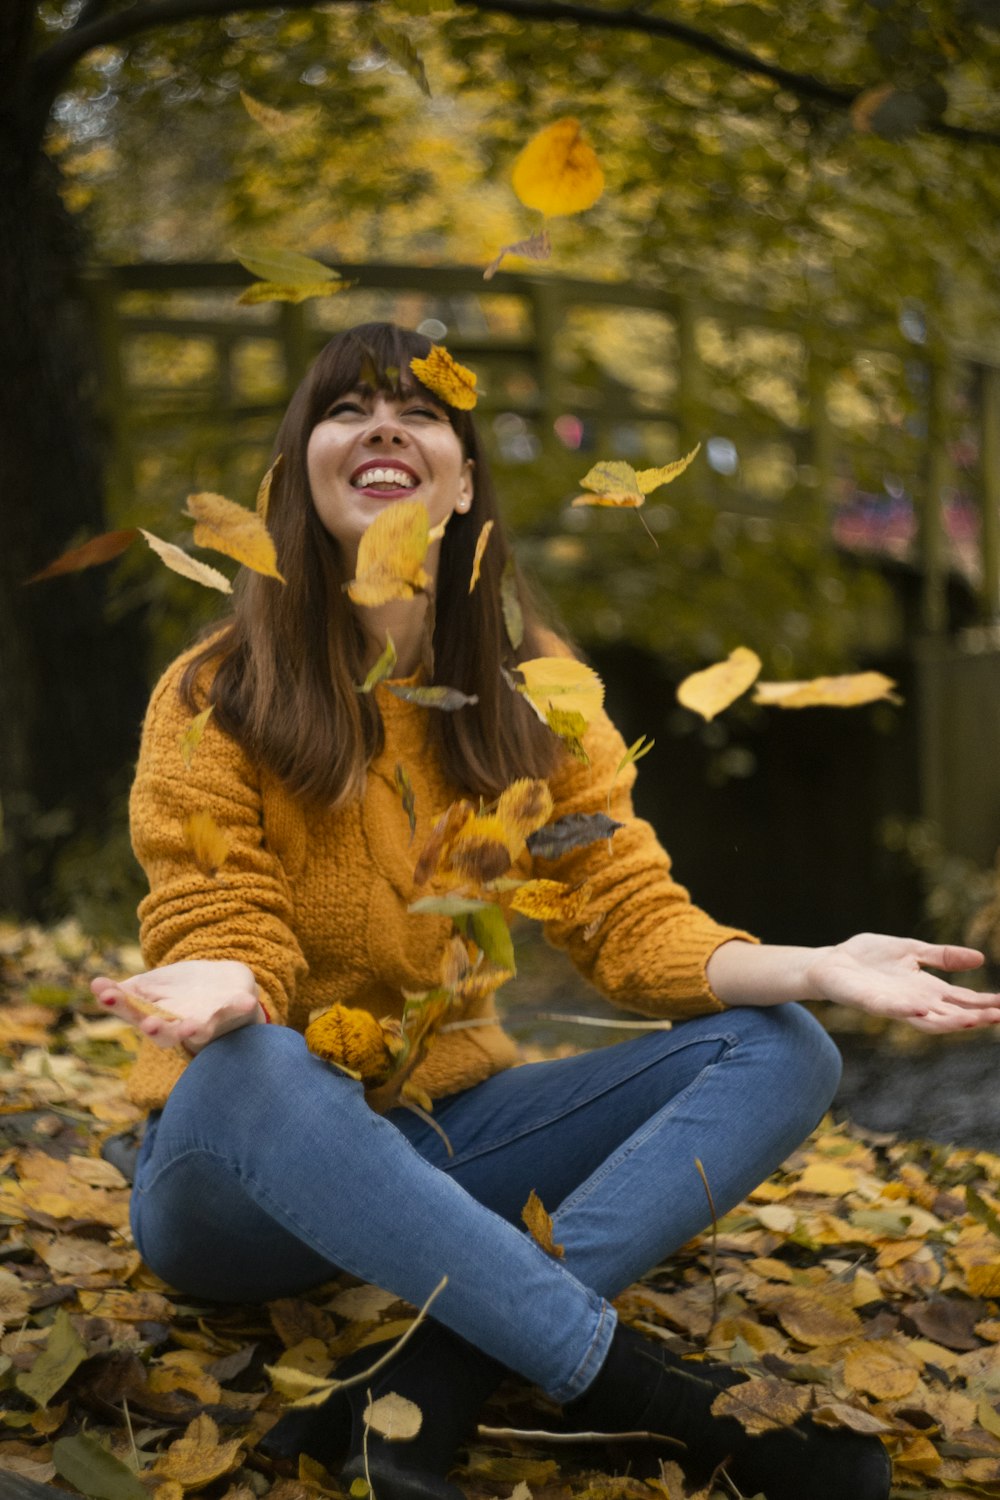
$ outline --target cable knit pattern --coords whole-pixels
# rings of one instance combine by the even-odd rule
[[[260,772],[210,718],[190,769],[185,768],[178,743],[191,718],[177,693],[187,655],[166,671],[150,701],[131,800],[132,844],[151,886],[139,909],[143,953],[149,968],[187,959],[236,959],[253,969],[270,1018],[304,1031],[313,1013],[334,1004],[363,1008],[378,1018],[402,1015],[403,992],[433,988],[450,921],[406,911],[421,892],[412,884],[415,859],[436,818],[460,792],[448,783],[426,743],[427,710],[401,701],[382,686],[375,688],[387,735],[384,749],[370,767],[363,800],[331,812],[306,814],[275,779]],[[650,826],[632,815],[630,789],[636,774],[632,766],[615,782],[611,810],[624,824],[610,851],[604,841],[551,862],[537,861],[536,874],[589,883],[593,897],[580,925],[548,924],[547,934],[610,1001],[658,1016],[690,1016],[722,1008],[705,979],[705,963],[720,943],[746,934],[717,924],[695,906],[670,874],[670,862]],[[434,1098],[470,1086],[519,1060],[515,1045],[496,1023],[439,1035],[414,1078]],[[551,782],[556,816],[602,809],[625,744],[603,714],[585,736],[591,767],[566,757]],[[160,1107],[187,1062],[186,1054],[144,1040],[129,1082],[129,1096],[142,1107]],[[227,859],[214,878],[200,873],[185,840],[185,819],[206,810],[233,840]],[[414,787],[418,831],[412,840],[394,780],[396,762],[403,764]],[[598,911],[604,919],[588,939],[583,933]],[[475,1013],[495,1017],[491,999]],[[516,873],[530,874],[527,857]]]

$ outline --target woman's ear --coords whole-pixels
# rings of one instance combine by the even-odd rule
[[[473,460],[468,459],[464,461],[459,483],[459,491],[455,508],[460,513],[465,513],[469,511],[474,497],[474,472],[475,466]]]

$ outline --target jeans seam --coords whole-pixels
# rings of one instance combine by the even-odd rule
[[[451,1157],[441,1164],[441,1169],[449,1172],[472,1161],[508,1146],[514,1142],[528,1137],[571,1115],[577,1110],[593,1102],[628,1081],[656,1066],[663,1059],[658,1057],[644,1062],[610,1083],[577,1099],[571,1104],[546,1116],[533,1120],[529,1128],[511,1131],[507,1134],[490,1140],[488,1145],[468,1150],[462,1154]],[[738,1038],[734,1034],[726,1032],[700,1037],[684,1043],[682,1047],[699,1046],[709,1042],[722,1042],[729,1052],[738,1044]],[[712,1063],[705,1066],[716,1066]]]
[[[565,1404],[582,1395],[587,1389],[603,1365],[618,1320],[616,1311],[607,1301],[602,1299],[597,1325],[584,1356],[566,1383],[548,1393],[558,1403]],[[604,1329],[610,1322],[610,1330],[605,1337]]]
[[[731,1041],[729,1047],[714,1061],[705,1065],[684,1089],[659,1110],[648,1120],[645,1128],[636,1132],[611,1156],[605,1159],[600,1168],[560,1204],[553,1217],[553,1223],[558,1222],[560,1216],[578,1207],[615,1172],[668,1121],[678,1107],[690,1099],[718,1065],[732,1056],[738,1043]]]

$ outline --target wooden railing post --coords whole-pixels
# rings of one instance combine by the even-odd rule
[[[982,564],[982,608],[985,624],[1000,625],[1000,368],[991,365],[982,367],[979,393],[980,405],[981,451],[980,458]]]
[[[919,532],[919,551],[923,576],[922,608],[921,615],[923,629],[929,636],[941,636],[947,632],[947,560],[942,501],[952,470],[948,449],[949,405],[952,371],[945,356],[939,353],[932,356],[928,367],[926,452]]]

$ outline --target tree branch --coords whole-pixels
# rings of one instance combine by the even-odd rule
[[[617,10],[560,0],[456,0],[463,8],[485,13],[499,13],[522,19],[570,23],[589,29],[605,29],[673,40],[746,75],[765,78],[798,97],[838,111],[847,111],[864,88],[859,85],[833,85],[810,74],[793,71],[679,21],[649,14],[640,3]],[[79,24],[43,51],[36,60],[34,79],[35,93],[51,100],[66,72],[93,47],[119,42],[153,28],[189,20],[276,9],[275,0],[151,0],[145,4]],[[922,128],[924,133],[971,144],[1000,145],[1000,132],[931,121]],[[312,9],[320,0],[294,0],[284,9]],[[104,0],[91,0],[81,19],[91,17]],[[331,0],[338,4],[354,4],[358,0]]]

